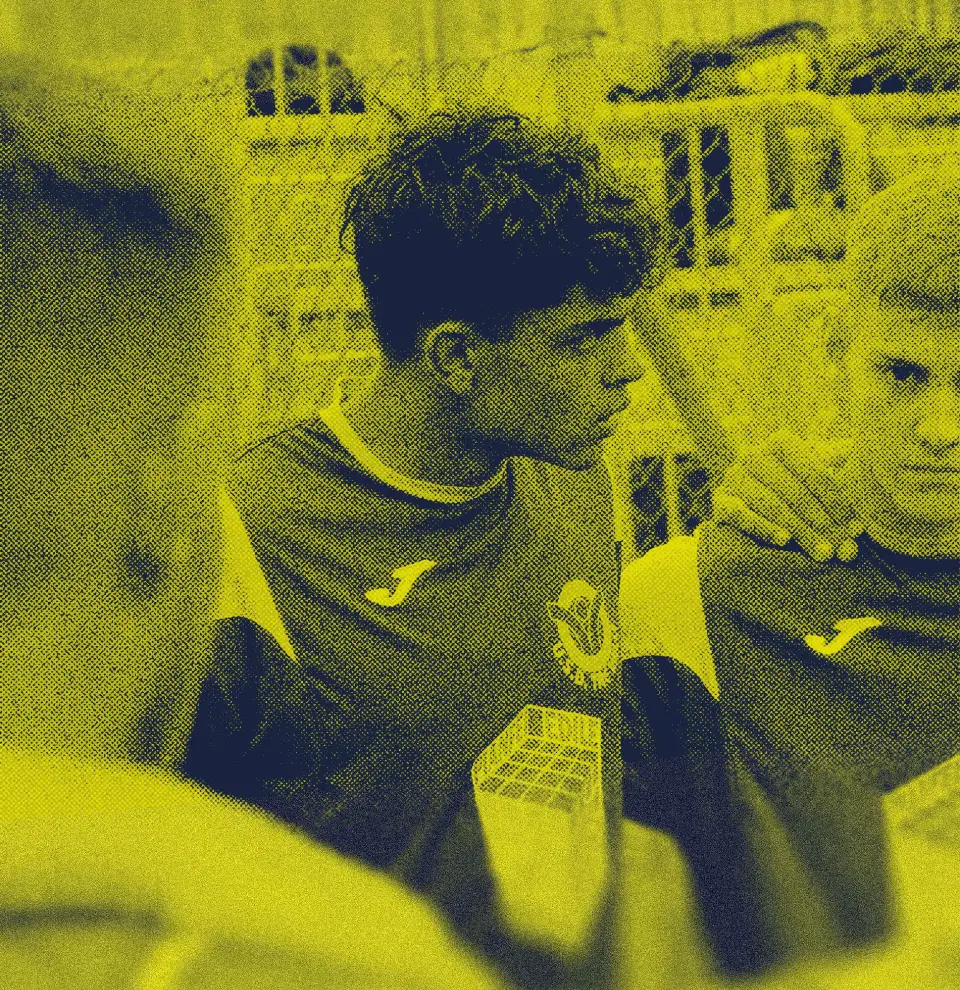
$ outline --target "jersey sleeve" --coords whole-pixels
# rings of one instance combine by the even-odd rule
[[[683,536],[651,550],[625,568],[621,579],[620,612],[622,655],[626,658],[649,656],[669,657],[693,672],[714,698],[719,698],[720,690],[713,656],[708,637],[701,596],[697,562],[697,536]]]
[[[300,805],[310,805],[315,820],[320,822],[339,801],[333,779],[360,731],[350,695],[338,683],[301,663],[294,651],[243,522],[230,497],[224,491],[220,500],[223,539],[219,578],[208,638],[208,669],[202,684],[195,720],[182,769],[186,776],[219,792],[260,807],[293,824],[302,826]]]
[[[625,650],[623,711],[624,814],[630,819],[671,836],[683,854],[690,873],[707,941],[721,970],[731,975],[758,974],[785,963],[818,957],[835,946],[858,947],[871,944],[888,930],[889,893],[884,874],[886,862],[882,823],[874,797],[812,765],[794,761],[781,773],[743,746],[742,731],[723,701],[707,634],[699,579],[697,539],[689,536],[657,548],[624,569],[620,608]]]
[[[295,658],[293,648],[252,545],[245,525],[233,501],[224,489],[219,494],[219,507],[222,531],[222,549],[214,607],[213,621],[217,622],[236,618],[249,620],[264,630],[291,659]]]

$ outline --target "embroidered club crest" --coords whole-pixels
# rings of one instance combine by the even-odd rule
[[[573,580],[564,586],[557,601],[547,603],[548,615],[556,623],[559,640],[552,649],[567,675],[579,686],[600,689],[608,683],[615,664],[614,635],[613,627],[601,592],[582,580]]]

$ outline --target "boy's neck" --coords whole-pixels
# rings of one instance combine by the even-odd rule
[[[472,486],[482,484],[496,474],[504,458],[494,448],[471,442],[469,431],[455,399],[443,395],[418,368],[401,365],[383,365],[369,388],[345,406],[343,412],[353,429],[375,457],[389,468],[409,478],[441,485]]]

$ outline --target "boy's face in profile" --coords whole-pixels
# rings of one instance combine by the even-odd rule
[[[863,494],[877,523],[932,537],[945,530],[960,529],[960,312],[934,312],[868,302],[849,315],[845,350],[840,355],[839,400],[855,445],[854,457],[859,464]]]
[[[634,304],[628,298],[602,302],[588,299],[581,290],[575,290],[562,305],[528,313],[500,341],[483,345],[474,406],[476,431],[510,455],[528,456],[574,470],[589,468],[601,454],[601,442],[614,432],[612,419],[630,403],[626,387],[642,375],[630,333],[629,318]]]

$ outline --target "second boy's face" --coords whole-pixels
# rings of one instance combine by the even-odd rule
[[[563,304],[526,315],[501,342],[483,345],[478,359],[473,419],[479,441],[495,446],[503,455],[528,456],[573,469],[586,469],[599,459],[602,441],[613,433],[613,420],[631,401],[626,387],[642,375],[629,327],[629,317],[633,304],[628,298],[597,303],[576,289]]]
[[[928,313],[871,303],[858,309],[841,364],[839,399],[854,440],[868,505],[877,521],[919,535],[935,536],[940,530],[960,527],[960,313]]]

